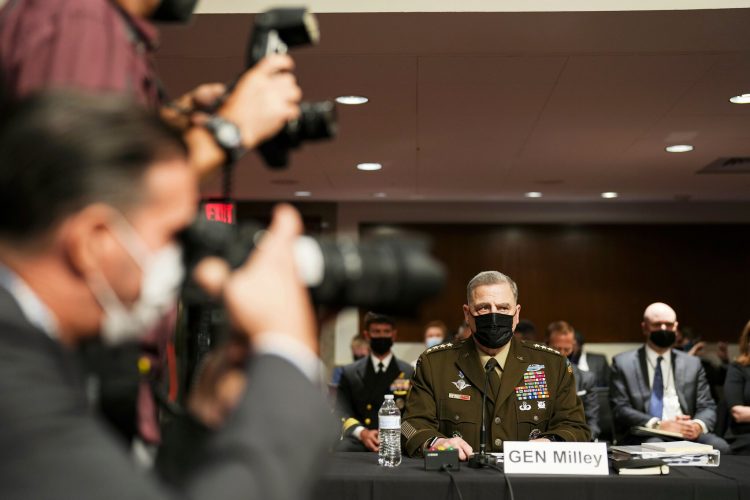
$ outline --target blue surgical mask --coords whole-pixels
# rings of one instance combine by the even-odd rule
[[[444,339],[440,337],[429,337],[425,342],[426,348],[430,348],[440,344],[443,343]]]

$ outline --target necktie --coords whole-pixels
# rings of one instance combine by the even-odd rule
[[[489,395],[495,398],[499,392],[500,382],[500,378],[495,368],[499,366],[499,364],[495,358],[491,357],[485,365],[485,369],[489,376],[489,381],[490,391]]]
[[[378,370],[377,374],[380,375],[384,374],[385,370],[384,369],[384,365],[381,360],[378,365]]]
[[[663,378],[661,366],[664,357],[658,356],[652,386],[649,411],[652,416],[661,419],[663,411],[663,395],[664,391]]]

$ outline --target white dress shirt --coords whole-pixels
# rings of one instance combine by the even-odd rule
[[[376,374],[379,372],[379,364],[382,363],[383,365],[383,372],[387,371],[390,364],[393,359],[393,353],[389,352],[387,356],[381,360],[371,353],[370,358],[371,363]],[[355,439],[360,439],[361,434],[365,427],[360,425],[353,430],[352,435]]]
[[[384,358],[382,360],[378,358],[373,354],[370,354],[370,359],[374,370],[377,375],[379,368],[378,364],[382,363],[384,372],[387,371],[390,364],[393,358],[393,353],[389,351],[389,354]]]
[[[56,317],[48,307],[44,304],[27,284],[17,274],[7,267],[0,263],[0,287],[5,288],[13,297],[16,301],[24,316],[31,324],[45,333],[52,339],[57,341],[58,323]]]
[[[588,372],[589,368],[587,360],[587,356],[586,351],[582,352],[580,356],[577,364],[578,368],[582,371]]]
[[[675,420],[677,416],[684,415],[680,406],[679,400],[676,389],[673,369],[671,365],[672,357],[671,349],[667,351],[663,354],[659,354],[647,345],[645,346],[648,375],[649,387],[653,388],[653,383],[658,357],[662,356],[661,368],[664,392],[663,393],[663,408],[661,418],[653,417],[645,426],[655,428],[660,420]],[[695,419],[694,421],[700,425],[704,433],[708,432],[706,425],[701,420]]]

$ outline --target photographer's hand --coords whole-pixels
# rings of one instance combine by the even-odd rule
[[[299,116],[299,104],[302,94],[291,71],[294,67],[293,60],[288,55],[272,55],[265,58],[241,76],[219,110],[217,114],[237,125],[241,132],[243,146],[247,149],[253,148],[274,135],[289,121]],[[225,154],[207,130],[201,126],[195,126],[186,131],[185,138],[189,148],[191,164],[202,177],[215,171],[225,162]]]
[[[182,130],[186,130],[190,127],[196,125],[202,125],[209,116],[210,111],[215,108],[227,91],[226,85],[222,83],[209,83],[200,85],[194,89],[178,98],[164,105],[160,110],[160,115],[163,120],[173,127]]]
[[[294,68],[294,61],[288,55],[271,55],[263,59],[255,66],[242,75],[220,109],[218,114],[238,125],[242,135],[243,145],[247,148],[252,148],[275,135],[287,122],[299,116],[299,103],[303,94],[291,72]]]
[[[258,344],[286,339],[303,346],[314,354],[319,350],[313,309],[306,288],[299,277],[293,251],[294,243],[302,231],[302,223],[299,213],[289,205],[278,205],[275,210],[272,222],[260,243],[247,262],[230,276],[224,290],[225,305],[236,328],[247,335],[252,343]]]

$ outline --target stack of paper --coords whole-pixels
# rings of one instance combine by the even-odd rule
[[[674,441],[670,442],[656,442],[654,443],[646,442],[642,444],[643,449],[652,450],[663,453],[682,454],[704,454],[713,451],[713,447],[710,445],[697,443],[689,441]]]
[[[610,449],[613,461],[636,459],[661,459],[667,464],[673,466],[718,466],[720,462],[720,452],[709,445],[705,445],[688,441],[677,441],[673,442],[647,443],[636,446],[611,446]]]

